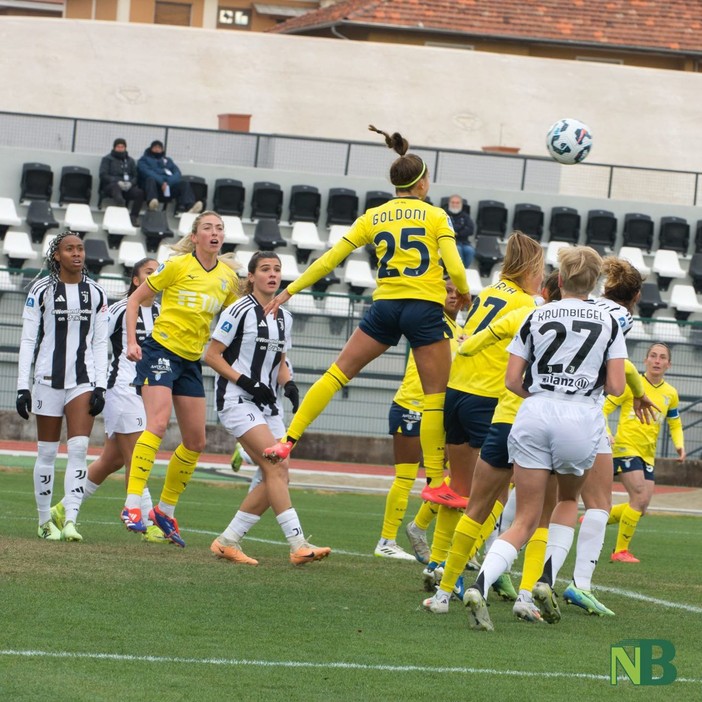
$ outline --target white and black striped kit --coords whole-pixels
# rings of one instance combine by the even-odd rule
[[[18,373],[18,389],[29,388],[32,384],[29,379],[32,361],[34,361],[34,381],[49,386],[55,389],[69,389],[86,383],[105,388],[107,377],[107,298],[102,288],[86,276],[78,283],[68,284],[45,277],[35,283],[30,290],[23,310],[23,328]]]
[[[275,318],[270,314],[264,317],[263,308],[253,295],[249,294],[235,302],[223,311],[212,337],[226,346],[223,358],[238,372],[269,386],[275,395],[277,389],[276,384],[282,354],[286,353],[291,346],[292,315],[286,310],[280,307]],[[216,405],[218,410],[222,409],[225,402],[238,402],[241,397],[249,399],[249,394],[237,385],[220,376],[216,384]],[[269,412],[267,407],[265,413],[276,414],[280,411],[276,407]]]
[[[136,363],[126,357],[127,341],[125,321],[128,298],[124,298],[110,306],[108,314],[108,332],[112,347],[113,359],[110,368],[107,387],[112,389],[115,385],[128,386],[134,381]],[[138,316],[136,326],[136,334],[137,342],[141,346],[147,338],[151,336],[154,324],[161,307],[155,302],[149,307],[139,306]]]

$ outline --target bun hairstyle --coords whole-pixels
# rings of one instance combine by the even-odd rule
[[[407,154],[409,147],[408,141],[398,132],[390,134],[377,128],[370,124],[368,129],[383,136],[387,147],[394,150],[399,156],[392,164],[390,170],[390,180],[397,190],[404,190],[408,191],[420,181],[429,172],[425,163],[419,156],[412,154]]]
[[[574,295],[587,295],[592,292],[602,271],[603,261],[597,251],[590,247],[584,246],[578,246],[570,248],[562,248],[558,253],[561,288]]]
[[[625,307],[631,312],[639,294],[644,280],[640,272],[628,261],[613,256],[609,256],[603,259],[603,272],[605,276],[604,285],[604,297]]]

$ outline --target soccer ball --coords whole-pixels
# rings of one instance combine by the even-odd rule
[[[577,119],[565,118],[554,123],[548,131],[546,139],[546,146],[550,156],[555,160],[563,164],[572,165],[584,161],[592,148],[592,136],[588,127]]]

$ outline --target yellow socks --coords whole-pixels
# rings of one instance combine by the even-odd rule
[[[425,469],[427,477],[435,478],[443,475],[443,470],[445,454],[445,436],[443,412],[445,393],[425,394],[424,401],[424,407],[420,429],[420,439]]]
[[[411,489],[417,476],[419,468],[419,463],[395,464],[395,471],[396,475],[387,496],[381,537],[385,539],[396,540],[398,531],[406,512]]]
[[[504,505],[497,499],[490,514],[482,526],[479,534],[471,551],[468,555],[468,561],[472,558],[485,543],[487,539],[494,530],[497,523],[504,509]]]
[[[464,514],[460,518],[456,527],[449,553],[444,567],[444,571],[440,585],[440,589],[448,593],[452,592],[458,578],[463,571],[468,561],[468,555],[472,550],[481,530],[482,525]]]
[[[127,491],[128,495],[137,495],[141,496],[146,485],[156,457],[157,452],[161,444],[162,438],[146,430],[141,435],[137,441],[132,455],[128,485]]]
[[[308,427],[324,410],[335,394],[350,381],[334,362],[329,368],[308,390],[298,410],[294,415],[288,430],[286,440],[297,441]]]
[[[620,503],[612,506],[607,523],[608,525],[620,522],[623,513],[625,509],[628,505],[628,503]]]
[[[168,464],[164,487],[161,496],[161,501],[166,504],[171,505],[176,505],[180,496],[187,486],[195,469],[200,453],[188,449],[181,443],[174,451]]]
[[[439,505],[426,501],[424,501],[417,512],[413,520],[416,526],[422,530],[426,531],[437,515],[439,507]]]
[[[431,546],[431,552],[430,561],[440,563],[446,560],[454,535],[455,530],[463,513],[459,510],[447,507],[443,505],[439,505],[433,538]]]
[[[548,528],[537,528],[532,536],[527,543],[525,550],[522,578],[519,587],[519,591],[524,590],[531,592],[534,586],[541,576],[544,566],[546,550],[548,539]]]
[[[629,545],[643,512],[632,509],[629,504],[626,504],[621,516],[616,544],[615,548],[615,552],[629,550]]]

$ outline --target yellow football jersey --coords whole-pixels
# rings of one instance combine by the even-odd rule
[[[452,364],[448,387],[464,392],[487,397],[500,397],[505,388],[504,379],[508,356],[506,349],[513,335],[486,348],[477,354],[469,357],[457,355]],[[470,336],[495,323],[514,310],[524,308],[531,312],[536,305],[534,299],[514,282],[504,279],[482,290],[474,299],[464,329],[465,333]]]
[[[424,393],[414,357],[413,353],[410,351],[403,380],[401,385],[393,399],[395,403],[406,409],[421,412],[423,411],[424,401]],[[458,346],[458,337],[463,333],[463,329],[457,325],[456,321],[445,315],[445,319],[451,329],[452,337],[450,342],[452,355],[456,353]]]
[[[423,299],[444,305],[446,294],[443,280],[444,270],[439,262],[440,258],[460,293],[468,292],[465,271],[455,245],[455,235],[446,211],[415,198],[395,198],[380,206],[370,209],[358,218],[345,236],[305,271],[300,278],[287,286],[287,291],[293,295],[311,285],[342,262],[354,250],[369,243],[375,247],[378,260],[377,287],[373,294],[373,299]]]
[[[213,317],[224,307],[235,301],[238,297],[239,283],[237,274],[228,266],[218,261],[213,269],[207,271],[193,253],[168,258],[145,282],[156,293],[162,291],[161,312],[154,324],[152,338],[172,352],[188,360],[199,360],[208,340]]]
[[[620,397],[607,396],[604,408],[605,415],[609,415],[620,405],[621,410],[618,424],[612,448],[614,457],[638,456],[651,466],[655,463],[656,450],[659,433],[663,422],[667,420],[673,442],[676,448],[684,446],[682,423],[679,415],[678,406],[679,401],[678,394],[674,387],[664,381],[657,385],[651,384],[643,373],[642,377],[646,395],[661,409],[657,422],[650,424],[640,423],[633,410],[633,395],[629,386]]]

